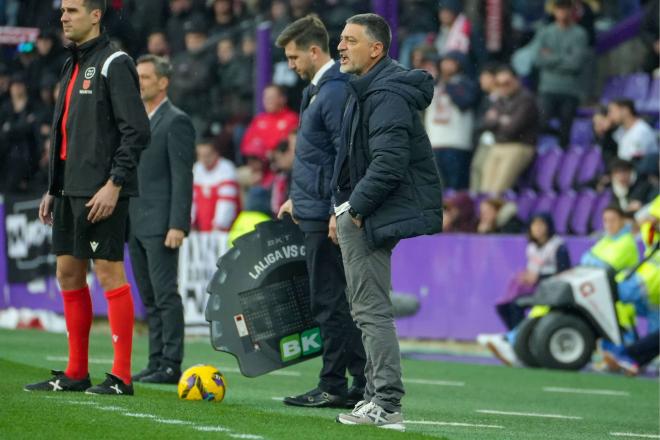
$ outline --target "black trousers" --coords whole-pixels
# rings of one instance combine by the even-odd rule
[[[353,378],[353,386],[363,388],[366,383],[364,372],[366,357],[362,341],[362,336],[350,314],[346,293],[346,283],[340,248],[332,242],[326,232],[305,232],[306,260],[310,283],[311,301],[311,310],[319,325],[323,341],[322,366],[318,387],[323,391],[336,395],[344,395],[347,391],[346,370]]]
[[[170,367],[176,370],[180,370],[184,349],[184,320],[182,300],[178,290],[177,278],[178,260],[178,251],[164,246],[165,236],[139,237],[131,235],[129,242],[129,250],[134,274],[141,298],[146,310],[149,333],[149,368],[165,368]]]
[[[634,359],[640,366],[644,366],[651,362],[656,357],[660,354],[660,333],[656,331],[646,335],[631,345],[626,347],[626,351],[630,357]]]
[[[569,95],[550,93],[544,93],[540,95],[540,101],[542,118],[543,130],[548,130],[550,120],[555,117],[559,119],[559,133],[558,131],[559,142],[562,148],[566,149],[570,142],[570,136],[573,121],[576,115],[579,104],[579,98]]]

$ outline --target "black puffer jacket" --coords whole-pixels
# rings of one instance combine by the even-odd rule
[[[434,89],[433,80],[429,74],[420,70],[409,70],[389,58],[384,58],[365,76],[350,80],[348,88],[349,94],[342,126],[343,149],[338,154],[332,188],[338,189],[339,173],[346,159],[349,163],[351,194],[349,199],[351,207],[363,216],[368,241],[372,247],[379,247],[400,239],[440,232],[442,228],[442,187],[429,140],[419,114],[431,103]]]
[[[71,55],[64,66],[60,92],[56,105],[53,121],[49,179],[49,193],[53,195],[64,195],[82,197],[91,197],[107,182],[111,175],[124,181],[120,197],[138,196],[136,170],[141,152],[148,145],[150,138],[149,120],[140,97],[139,82],[134,62],[128,55],[113,46],[106,35],[102,35],[77,47],[70,47]],[[60,160],[62,141],[61,123],[66,114],[67,120],[67,157],[65,161]],[[65,96],[76,65],[78,70],[72,89],[67,115],[65,105]]]

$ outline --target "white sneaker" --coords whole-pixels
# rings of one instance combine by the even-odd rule
[[[359,416],[365,408],[369,402],[365,400],[360,400],[355,406],[351,412],[351,414],[355,416]]]
[[[349,425],[372,425],[381,428],[405,432],[405,426],[401,412],[389,412],[373,402],[368,402],[360,407],[355,409],[350,413],[339,414],[335,420],[339,423]]]
[[[479,334],[476,341],[481,345],[489,349],[493,354],[496,357],[506,365],[509,366],[519,366],[521,364],[512,346],[508,341],[505,334]]]

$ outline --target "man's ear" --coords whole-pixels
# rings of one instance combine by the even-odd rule
[[[159,88],[162,90],[167,90],[167,89],[169,85],[169,80],[167,77],[163,76],[164,77],[159,78],[158,82],[159,84]]]
[[[380,57],[383,52],[384,47],[382,42],[373,42],[371,48],[371,52],[370,56],[374,59]]]
[[[92,16],[92,23],[94,24],[98,24],[101,22],[102,14],[101,10],[99,9],[95,9],[91,12]]]

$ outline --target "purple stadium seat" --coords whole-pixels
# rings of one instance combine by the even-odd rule
[[[577,174],[575,178],[575,183],[577,187],[587,185],[593,181],[604,169],[601,148],[596,146],[590,148],[584,153],[577,171]]]
[[[634,73],[624,77],[623,82],[623,89],[621,95],[636,102],[638,104],[646,100],[649,90],[650,78],[648,74],[644,73]]]
[[[592,123],[591,119],[582,118],[580,119],[575,119],[572,126],[570,140],[571,145],[574,145],[586,147],[591,145],[593,140],[593,130]]]
[[[518,215],[519,219],[526,223],[529,219],[533,208],[536,202],[537,196],[535,192],[531,189],[521,190],[516,202],[518,211]]]
[[[534,181],[537,188],[543,192],[552,192],[555,179],[563,154],[562,150],[555,148],[538,154],[535,166],[535,172]]]
[[[558,137],[551,135],[540,135],[537,142],[537,152],[542,153],[550,149],[558,148],[559,144]]]
[[[598,194],[593,211],[591,219],[591,228],[593,231],[602,230],[602,214],[606,207],[610,204],[612,199],[612,195],[610,191],[606,190],[599,194]]]
[[[597,199],[597,193],[591,189],[585,189],[578,194],[570,220],[569,228],[572,233],[576,235],[585,235],[589,233],[590,227],[589,223],[591,218],[594,205]]]
[[[604,104],[608,103],[608,102],[621,96],[624,83],[624,77],[620,76],[613,76],[608,79],[605,85],[601,94],[601,102]]]
[[[640,109],[645,112],[652,113],[660,113],[660,77],[654,77],[651,82],[648,95],[647,96],[642,104]]]
[[[547,213],[552,213],[554,209],[557,199],[557,195],[551,192],[547,192],[540,195],[538,197],[532,211],[532,214]]]
[[[574,208],[577,197],[577,194],[573,191],[568,191],[563,193],[562,193],[557,197],[554,208],[552,211],[552,216],[557,233],[562,234],[566,234],[568,231],[568,224]]]
[[[556,181],[557,188],[561,191],[565,191],[571,189],[573,186],[578,169],[580,167],[581,161],[587,150],[582,148],[577,148],[574,146],[564,153],[562,161],[557,174]]]

